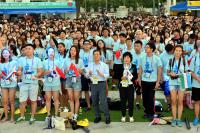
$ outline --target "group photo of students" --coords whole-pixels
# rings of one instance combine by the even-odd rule
[[[120,19],[112,18],[107,26],[101,24],[99,18],[87,19],[76,19],[72,20],[66,19],[56,19],[58,20],[45,19],[38,21],[31,19],[21,19],[18,21],[3,20],[0,27],[0,82],[2,101],[5,116],[0,120],[0,124],[6,122],[19,122],[27,120],[25,115],[29,99],[31,108],[29,123],[33,123],[38,120],[35,117],[37,112],[38,104],[37,105],[38,96],[42,96],[45,100],[46,117],[51,115],[58,116],[61,108],[73,113],[73,120],[79,120],[80,100],[83,94],[87,105],[86,111],[94,110],[94,124],[103,121],[108,125],[112,120],[108,104],[107,96],[111,90],[115,90],[119,93],[121,117],[120,122],[134,122],[135,113],[134,108],[140,109],[144,108],[144,118],[154,118],[155,114],[155,96],[156,90],[162,90],[167,104],[167,109],[172,115],[172,119],[171,126],[183,127],[183,121],[182,116],[184,109],[183,101],[185,93],[188,88],[192,90],[191,99],[194,107],[192,124],[196,127],[199,123],[200,97],[200,18],[196,18],[191,16],[177,17],[131,16],[126,18]],[[181,76],[185,74],[191,75],[191,88],[183,87]],[[15,113],[17,109],[15,105],[16,100],[20,103],[19,108],[19,117],[15,120]],[[105,119],[102,118],[101,113],[104,114]],[[15,97],[18,93],[18,98]]]

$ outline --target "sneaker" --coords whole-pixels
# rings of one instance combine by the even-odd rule
[[[123,123],[126,122],[126,117],[122,117],[121,119],[121,123],[122,121]]]
[[[116,89],[116,85],[112,85],[112,89]]]
[[[66,107],[64,107],[63,112],[69,112],[69,109]]]
[[[182,127],[183,126],[183,122],[181,120],[177,120],[177,125],[178,127]]]
[[[99,123],[101,121],[101,117],[96,117],[94,121],[94,123]]]
[[[25,116],[23,116],[19,117],[16,121],[16,123],[20,122],[25,121]]]
[[[109,117],[107,118],[106,118],[105,122],[106,124],[110,124],[110,122],[111,122]]]
[[[142,109],[141,108],[139,104],[136,104],[136,109],[138,110]]]
[[[193,121],[193,125],[196,126],[199,124],[199,119],[196,117]]]
[[[76,121],[78,117],[78,115],[76,114],[73,115],[73,120],[75,120]]]
[[[129,122],[132,123],[134,122],[134,118],[133,117],[129,117]]]
[[[171,123],[171,126],[174,127],[176,126],[177,122],[174,118]]]
[[[51,118],[51,128],[55,128],[55,119],[56,119],[53,115]]]
[[[36,119],[31,117],[29,121],[29,123],[30,125],[34,123],[36,120]]]

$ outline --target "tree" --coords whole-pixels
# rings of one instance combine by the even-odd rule
[[[76,15],[78,19],[80,15],[80,8],[82,4],[83,6],[83,0],[75,0],[76,4]]]

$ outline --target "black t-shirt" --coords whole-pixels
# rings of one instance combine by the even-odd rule
[[[184,43],[183,42],[183,39],[181,38],[172,38],[172,42],[173,41],[175,45],[180,44]]]

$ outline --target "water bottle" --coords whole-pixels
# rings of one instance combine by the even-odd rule
[[[80,106],[79,111],[80,116],[82,113],[82,108]]]

